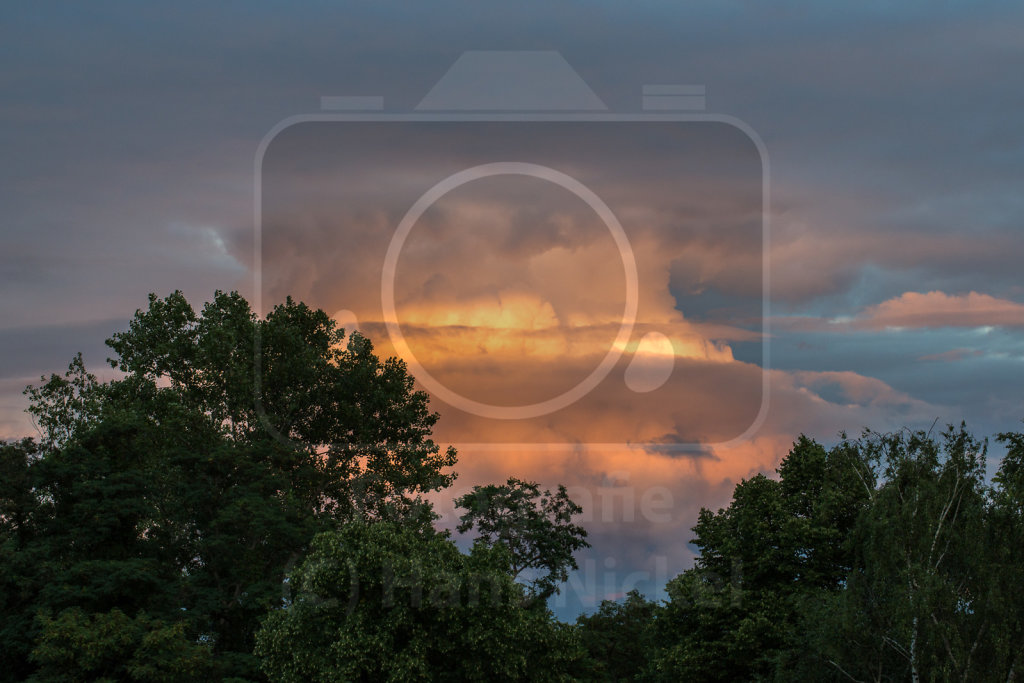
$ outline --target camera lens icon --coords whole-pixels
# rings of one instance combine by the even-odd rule
[[[432,187],[413,204],[399,224],[386,253],[382,271],[381,300],[384,320],[392,344],[410,367],[413,375],[435,396],[452,406],[483,418],[506,420],[530,419],[546,415],[572,404],[585,396],[602,382],[620,359],[630,340],[638,312],[639,294],[637,266],[632,247],[621,224],[614,213],[600,197],[573,177],[544,165],[521,162],[495,162],[472,167],[449,176]],[[395,282],[398,260],[404,245],[415,224],[434,203],[456,188],[475,180],[504,175],[529,176],[558,185],[586,203],[603,222],[611,234],[620,255],[625,275],[625,304],[619,328],[612,346],[594,370],[572,388],[547,400],[519,406],[500,406],[473,400],[451,389],[433,376],[419,363],[403,335],[395,304]]]

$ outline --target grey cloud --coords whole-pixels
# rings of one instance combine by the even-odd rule
[[[112,353],[104,342],[115,333],[127,328],[128,319],[111,319],[78,324],[0,329],[0,349],[4,350],[0,361],[0,379],[12,379],[31,378],[25,382],[36,382],[40,375],[61,374],[75,354],[81,352],[84,359],[91,369],[101,368]]]

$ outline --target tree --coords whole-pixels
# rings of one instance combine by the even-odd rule
[[[815,591],[833,591],[842,586],[852,560],[850,534],[874,484],[870,474],[856,452],[843,444],[829,451],[802,435],[778,467],[778,481],[759,474],[737,484],[730,506],[715,512],[703,508],[693,529],[701,553],[694,568],[671,580],[665,588],[670,598],[654,624],[658,651],[650,674],[659,680],[771,680],[778,670],[795,666],[792,660],[799,660],[803,639],[800,614],[807,595]]]
[[[924,431],[883,434],[866,433],[853,447],[877,470],[880,483],[871,493],[870,505],[861,513],[853,532],[854,562],[843,589],[822,598],[811,612],[810,637],[822,661],[843,677],[871,680],[977,680],[985,664],[978,656],[991,628],[986,601],[985,568],[986,489],[984,479],[986,444],[973,438],[962,425],[957,429],[950,425],[938,440]]]
[[[662,680],[1014,680],[1023,656],[1024,608],[1018,588],[1024,570],[1019,551],[1024,535],[1023,435],[1009,433],[998,436],[1009,448],[991,489],[985,483],[986,442],[974,438],[962,423],[935,436],[931,432],[903,430],[885,435],[867,431],[857,440],[845,438],[830,451],[801,436],[778,469],[778,481],[759,475],[737,485],[731,505],[715,513],[703,509],[694,528],[701,553],[696,566],[668,583],[669,602],[654,618],[656,649],[651,675]]]
[[[637,590],[631,590],[621,602],[604,600],[594,614],[578,616],[576,623],[582,644],[590,658],[590,665],[584,676],[587,680],[600,681],[627,681],[638,680],[645,672],[654,653],[654,622],[659,610],[658,605],[645,599]]]
[[[212,660],[209,648],[188,638],[185,633],[184,623],[168,624],[139,613],[133,620],[117,609],[89,616],[80,608],[69,608],[54,618],[42,613],[39,618],[42,632],[30,658],[40,666],[30,681],[131,681],[159,683],[185,682],[207,678],[212,673]]]
[[[35,493],[33,464],[38,457],[37,445],[30,438],[15,442],[0,444],[0,644],[0,679],[24,680],[32,670],[27,658],[31,649],[34,618],[34,597],[40,586],[37,565],[42,558],[34,550],[37,524],[43,503]]]
[[[107,342],[119,357],[110,363],[140,381],[168,381],[170,392],[185,406],[199,410],[230,442],[246,444],[278,438],[316,464],[316,479],[308,489],[317,512],[347,517],[352,514],[371,516],[414,508],[417,495],[448,486],[454,477],[440,471],[456,462],[454,450],[441,451],[428,435],[439,416],[429,411],[427,394],[413,390],[413,379],[400,359],[378,359],[369,340],[353,333],[346,344],[344,332],[324,313],[288,299],[260,321],[240,295],[217,292],[198,317],[179,291],[161,301],[151,294],[148,312],[137,312],[127,332],[116,334]]]
[[[270,679],[285,682],[356,680],[416,681],[567,680],[564,672],[579,653],[570,631],[555,624],[546,610],[528,609],[523,605],[523,589],[506,573],[501,549],[476,548],[470,556],[462,555],[445,534],[386,521],[372,523],[353,521],[336,530],[317,535],[308,558],[289,575],[290,601],[267,617],[257,637],[257,652]]]
[[[784,525],[787,519],[783,509],[778,482],[759,475],[736,486],[733,503],[714,514],[703,508],[693,529],[696,535],[693,542],[702,550],[696,566],[669,582],[666,588],[669,598],[658,626],[661,649],[654,668],[660,680],[716,681],[721,680],[750,680],[766,676],[774,665],[774,656],[788,644],[791,622],[787,614],[785,589],[791,585],[792,562],[784,541]]]
[[[998,435],[997,439],[1006,446],[1007,452],[995,477],[985,539],[987,548],[985,570],[987,593],[978,596],[977,605],[985,610],[992,626],[985,636],[986,648],[975,657],[981,663],[990,663],[992,671],[1007,681],[1019,679],[1024,665],[1024,594],[1021,590],[1021,582],[1024,577],[1024,496],[1024,433],[1006,432]]]
[[[500,546],[507,550],[508,570],[514,579],[532,571],[536,577],[529,583],[533,598],[542,602],[555,593],[559,585],[568,578],[568,571],[578,567],[573,554],[578,549],[588,547],[586,530],[571,521],[583,509],[570,499],[564,486],[559,486],[556,495],[547,490],[542,493],[536,483],[509,478],[504,485],[475,486],[472,491],[456,499],[455,504],[466,511],[460,518],[459,533],[474,529],[477,533],[476,543],[489,547]]]
[[[102,405],[102,389],[95,376],[86,371],[82,355],[78,352],[69,364],[67,372],[62,376],[52,374],[40,387],[28,386],[24,392],[30,399],[30,405],[27,411],[32,417],[43,437],[41,448],[47,451],[54,450],[64,445],[78,432],[86,428],[98,415]]]
[[[34,614],[43,609],[59,616],[76,607],[91,619],[117,611],[132,621],[144,614],[211,646],[216,664],[210,677],[260,677],[252,652],[260,619],[280,602],[285,571],[303,557],[314,535],[354,519],[393,519],[421,526],[433,517],[422,495],[448,485],[454,476],[443,471],[455,462],[454,449],[441,450],[429,437],[437,417],[399,359],[379,360],[368,339],[343,333],[326,314],[289,299],[260,320],[237,293],[219,293],[197,314],[177,291],[163,300],[151,295],[147,311],[137,311],[127,330],[107,340],[123,377],[103,384],[87,373],[78,356],[64,376],[54,375],[28,390],[32,413],[43,432],[37,454],[27,445],[4,447],[2,466],[12,472],[0,492],[1,533],[0,624],[24,629],[20,636],[4,642],[5,675],[32,670],[28,652],[46,636]]]
[[[701,511],[692,531],[701,554],[694,567],[669,582],[663,606],[634,593],[568,625],[556,622],[545,603],[576,566],[574,551],[587,546],[585,530],[573,521],[581,511],[560,485],[555,493],[518,479],[476,488],[458,499],[460,531],[478,534],[470,554],[460,553],[447,533],[438,533],[426,494],[451,484],[455,452],[439,448],[429,436],[437,418],[400,361],[378,359],[369,340],[343,332],[323,313],[289,299],[261,320],[238,293],[219,293],[197,314],[178,291],[137,312],[128,329],[108,339],[121,378],[99,383],[77,355],[65,372],[26,389],[41,437],[0,445],[0,680],[451,680],[1016,680],[1024,663],[1024,554],[1024,434],[1000,434],[1008,451],[990,486],[985,479],[986,445],[961,427],[932,432],[866,433],[828,449],[802,435],[779,465],[776,478],[759,474],[739,483],[727,508]]]

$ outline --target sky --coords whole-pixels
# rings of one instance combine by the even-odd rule
[[[652,596],[695,559],[691,528],[700,508],[725,506],[738,480],[774,469],[800,432],[832,444],[840,433],[960,423],[982,436],[1019,428],[1024,415],[1024,193],[1024,8],[1008,3],[511,2],[440,2],[411,6],[396,2],[172,4],[163,8],[117,3],[27,3],[0,9],[0,438],[33,434],[22,389],[82,352],[89,368],[104,377],[107,339],[154,293],[183,290],[197,308],[218,289],[239,291],[264,309],[290,295],[322,308],[371,338],[381,353],[405,355],[441,415],[436,440],[459,446],[458,481],[436,500],[444,526],[455,527],[450,499],[473,485],[515,476],[570,487],[594,544],[553,606],[566,619],[636,587]],[[513,51],[528,51],[525,85],[512,70],[463,83],[464,105],[514,111],[504,122],[453,120],[451,93],[431,90],[466,51],[492,71]],[[704,85],[706,121],[644,122],[644,85]],[[433,121],[281,123],[292,116],[320,114],[323,96],[380,96],[384,114],[431,114]],[[560,105],[564,121],[526,120],[541,107]],[[415,220],[402,221],[434,189]],[[391,281],[391,312],[381,295]]]

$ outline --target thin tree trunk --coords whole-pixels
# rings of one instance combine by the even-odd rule
[[[919,683],[919,673],[917,668],[916,649],[918,630],[918,618],[916,614],[912,620],[912,631],[910,643],[910,658],[912,679],[913,683]]]

